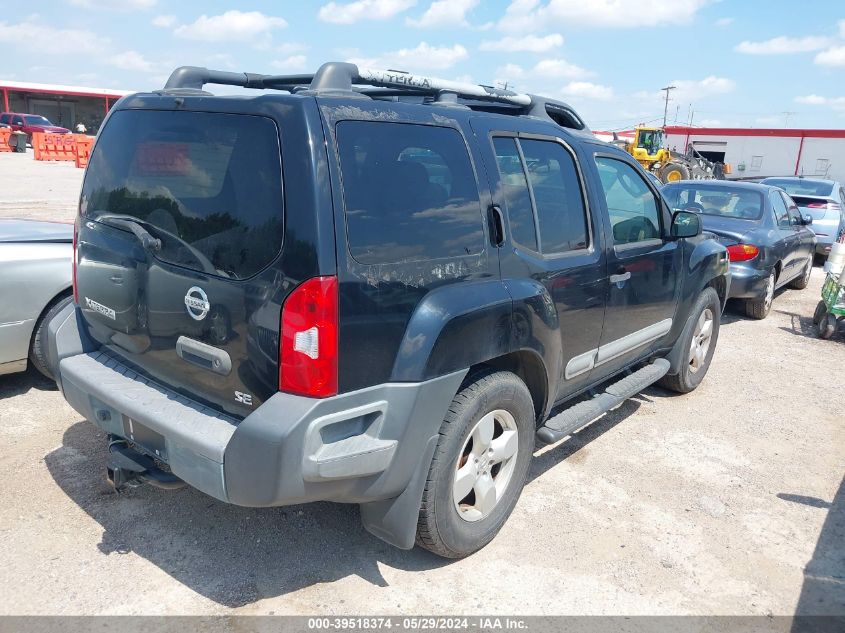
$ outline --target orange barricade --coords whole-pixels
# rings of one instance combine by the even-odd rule
[[[11,128],[0,128],[0,152],[11,152],[12,150],[9,144],[11,133]]]
[[[33,150],[35,160],[52,161],[76,161],[75,149],[76,141],[74,134],[34,133],[32,139]]]
[[[94,137],[81,134],[76,134],[75,153],[75,163],[77,168],[83,168],[87,166],[92,146],[94,141]]]

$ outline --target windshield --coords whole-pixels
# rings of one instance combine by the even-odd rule
[[[797,179],[765,179],[762,183],[781,188],[791,195],[804,196],[811,196],[826,197],[831,195],[833,190],[833,184],[829,182],[819,180]]]
[[[749,220],[757,220],[762,217],[763,207],[763,194],[755,190],[702,185],[668,185],[663,188],[662,192],[673,209],[684,210],[692,210],[703,214],[731,218]]]
[[[661,130],[648,130],[650,131],[641,130],[639,134],[638,147],[641,148],[646,149],[650,154],[655,152],[662,147],[663,141],[663,135]]]
[[[54,125],[46,118],[42,116],[25,116],[24,118],[27,125],[52,126]]]
[[[115,112],[102,132],[88,166],[82,192],[81,208],[86,217],[96,220],[114,218],[137,221],[162,244],[155,256],[167,262],[225,277],[240,279],[252,276],[270,263],[279,252],[282,240],[282,188],[278,131],[273,121],[265,117],[209,113],[127,110]]]

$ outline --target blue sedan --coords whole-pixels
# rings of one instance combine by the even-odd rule
[[[792,198],[780,188],[761,184],[710,180],[695,180],[666,184],[661,191],[673,209],[695,211],[701,215],[703,229],[712,233],[726,246],[731,262],[731,284],[729,297],[743,300],[746,314],[754,319],[763,319],[770,313],[776,289],[785,286],[800,289],[806,288],[809,282],[816,250],[816,236],[809,227],[812,223],[812,215],[802,215]]]

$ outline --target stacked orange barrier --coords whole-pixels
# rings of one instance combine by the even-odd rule
[[[11,133],[11,128],[0,128],[0,152],[11,152],[12,150],[9,144]]]
[[[71,134],[62,134],[40,133],[37,132],[32,135],[32,143],[35,160],[50,161],[76,161],[76,142],[75,135]]]
[[[94,137],[81,134],[76,134],[75,153],[75,165],[79,168],[83,168],[87,166],[92,146],[94,141]]]

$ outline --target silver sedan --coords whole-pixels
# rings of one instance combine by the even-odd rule
[[[51,377],[45,361],[46,325],[52,317],[72,300],[73,225],[29,220],[0,219],[0,375],[27,370],[27,360],[46,376]]]

